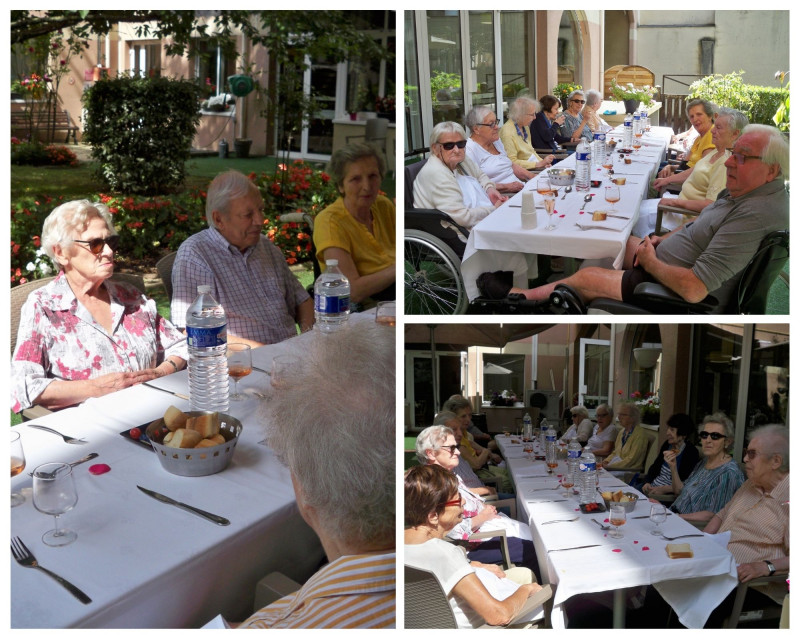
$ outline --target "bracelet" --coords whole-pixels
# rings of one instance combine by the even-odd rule
[[[178,372],[178,368],[176,364],[171,359],[167,359],[163,362],[170,364],[173,367],[175,372]]]

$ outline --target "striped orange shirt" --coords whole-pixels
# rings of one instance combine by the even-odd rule
[[[378,555],[370,554],[341,557],[322,568],[307,581],[300,590],[265,607],[246,620],[239,628],[395,628],[396,553]]]

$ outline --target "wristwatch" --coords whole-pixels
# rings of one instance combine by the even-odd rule
[[[771,561],[767,560],[765,560],[765,562],[769,570],[769,576],[773,576],[776,570],[775,566],[773,565]]]

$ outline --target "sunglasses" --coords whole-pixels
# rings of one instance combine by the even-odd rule
[[[120,239],[119,235],[112,235],[105,238],[94,238],[90,240],[72,240],[75,242],[87,245],[88,249],[93,255],[98,256],[102,253],[104,245],[107,245],[114,252],[118,247]]]
[[[462,140],[457,142],[453,142],[439,143],[445,150],[449,151],[456,147],[460,149],[466,148],[467,140]]]
[[[704,440],[710,437],[712,440],[716,441],[720,439],[725,438],[724,434],[713,432],[702,431],[699,433],[699,437]]]
[[[575,99],[573,99],[572,102],[583,104],[585,104],[585,100]]]
[[[448,450],[450,453],[450,455],[455,455],[455,454],[458,449],[458,444],[453,444],[455,445],[443,445],[439,447],[442,450]]]

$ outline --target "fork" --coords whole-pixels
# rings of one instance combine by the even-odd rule
[[[39,565],[38,561],[24,544],[18,536],[11,539],[11,551],[16,561],[21,565],[27,568],[35,568],[41,570],[61,584],[80,601],[84,604],[88,604],[93,601],[86,594],[71,583],[49,570]]]
[[[687,534],[676,536],[670,537],[663,535],[661,537],[666,540],[669,541],[677,540],[677,539],[689,537],[704,537],[704,534],[700,533],[701,534]]]
[[[43,426],[39,425],[27,424],[26,426],[46,431],[54,434],[59,436],[63,439],[65,443],[82,445],[83,444],[87,444],[89,443],[82,438],[79,439],[64,435],[55,430],[48,427]]]
[[[548,521],[541,523],[543,525],[555,523],[568,522],[572,522],[576,521],[578,518],[576,515],[576,517],[569,519],[560,519]]]

